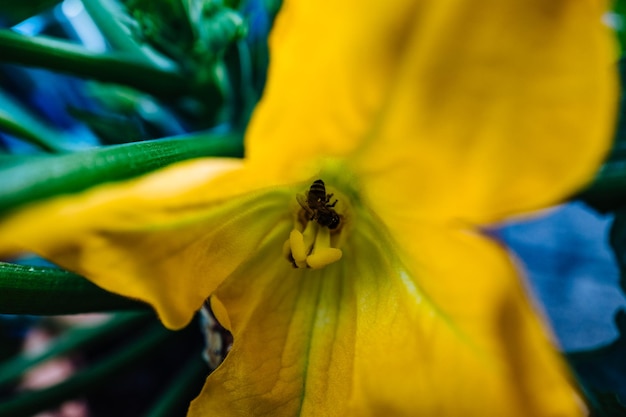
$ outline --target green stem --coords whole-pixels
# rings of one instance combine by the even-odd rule
[[[0,314],[18,314],[49,315],[72,314],[103,311],[128,310],[139,310],[148,309],[148,306],[138,301],[129,299],[107,292],[81,277],[75,274],[54,268],[26,266],[0,262]]]
[[[43,351],[35,354],[23,354],[12,358],[5,362],[0,364],[0,386],[13,382],[19,378],[27,369],[45,360],[71,352],[97,345],[119,334],[127,329],[135,328],[142,324],[154,316],[143,313],[124,313],[117,314],[101,325],[94,327],[76,327],[71,329],[66,332],[50,346]]]
[[[104,182],[122,180],[149,172],[175,162],[197,157],[210,156],[237,157],[243,154],[240,135],[219,135],[202,132],[178,137],[113,146],[63,155],[36,159],[29,163],[0,168],[0,178],[11,179],[0,182],[0,213],[27,203],[61,194],[77,192]]]
[[[15,25],[52,7],[61,2],[61,0],[30,0],[26,1],[22,0],[2,0],[0,3],[0,14],[2,25],[7,27]]]
[[[192,91],[186,78],[179,72],[156,67],[136,58],[131,54],[121,52],[99,53],[91,52],[80,46],[71,43],[42,36],[32,37],[19,34],[9,30],[0,30],[0,61],[40,67],[68,73],[83,77],[96,79],[102,81],[127,85],[163,98],[179,97]]]
[[[37,117],[17,101],[7,94],[0,90],[0,129],[23,139],[47,151],[57,153],[67,150],[62,144],[65,133],[54,128]]]
[[[115,50],[126,52],[142,60],[152,66],[166,70],[171,70],[175,65],[173,62],[155,53],[149,47],[143,47],[136,42],[129,28],[119,20],[125,18],[130,21],[131,18],[121,10],[121,5],[104,0],[81,0],[84,6],[90,16],[94,21],[105,37]]]
[[[169,389],[163,394],[145,415],[147,417],[168,417],[174,415],[175,411],[192,399],[197,396],[198,392],[192,392],[209,373],[209,369],[206,364],[202,359],[200,351],[195,353],[186,363],[184,367],[176,377],[175,381],[168,387]]]
[[[172,336],[172,332],[167,331],[159,325],[155,324],[132,344],[124,346],[124,348],[114,354],[78,373],[69,379],[59,384],[41,390],[23,393],[0,404],[0,415],[4,416],[21,417],[31,416],[40,411],[51,408],[66,400],[84,395],[96,389],[110,379],[128,367],[135,366],[137,362],[143,358],[149,357],[148,353],[157,349],[162,346],[164,341]]]
[[[241,76],[241,91],[243,106],[241,119],[240,121],[242,126],[246,126],[250,118],[254,108],[258,100],[258,98],[253,87],[253,67],[251,53],[249,45],[244,41],[238,41],[236,45],[239,59]]]

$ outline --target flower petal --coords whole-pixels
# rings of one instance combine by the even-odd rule
[[[281,216],[289,218],[289,211],[284,208],[293,198],[292,193],[262,190],[254,175],[249,175],[240,161],[203,159],[179,164],[136,180],[101,186],[86,192],[33,205],[5,218],[0,224],[0,254],[14,255],[21,251],[32,251],[68,269],[83,275],[105,289],[129,297],[140,299],[153,305],[165,325],[171,328],[179,328],[185,325],[213,290],[252,252]]]
[[[573,393],[568,386],[566,368],[546,338],[546,331],[540,322],[536,313],[530,305],[507,253],[495,242],[475,232],[423,225],[415,222],[398,225],[394,235],[416,285],[436,306],[439,315],[446,318],[464,338],[487,357],[495,358],[505,375],[511,392],[517,392],[518,398],[509,398],[510,404],[526,404],[529,408],[525,415],[544,415],[532,411],[533,407],[546,411],[545,415],[579,415],[573,401]]]
[[[401,58],[394,63],[397,70],[383,109],[360,156],[357,171],[368,175],[363,181],[364,190],[376,212],[385,213],[390,206],[413,216],[448,218],[453,217],[480,223],[500,220],[503,216],[535,209],[562,200],[590,180],[609,146],[614,122],[617,92],[614,41],[601,21],[605,2],[557,0],[474,1],[466,0],[442,1],[424,1],[412,12],[411,30],[402,46]]]
[[[338,2],[285,0],[275,23],[270,39],[271,59],[267,84],[261,101],[256,109],[246,134],[246,158],[262,164],[277,176],[300,169],[310,174],[305,163],[319,156],[328,157],[345,156],[354,150],[364,138],[391,82],[398,49],[407,26],[407,12],[416,7],[416,0],[396,0],[391,8],[387,3],[378,1],[344,1]]]
[[[227,312],[234,339],[233,347],[223,364],[208,378],[203,391],[190,408],[189,417],[213,415],[232,417],[245,415],[264,416],[450,416],[580,416],[573,391],[558,360],[523,301],[506,291],[499,297],[485,299],[487,315],[476,315],[482,311],[459,306],[468,316],[444,316],[435,302],[425,297],[394,260],[394,254],[381,245],[379,234],[357,232],[346,245],[342,261],[317,271],[293,269],[280,259],[280,246],[290,228],[286,225],[266,240],[267,244],[251,261],[233,274],[215,293]],[[491,270],[488,263],[483,269],[487,277],[506,281],[505,289],[517,288],[508,264],[502,270]],[[481,297],[477,291],[466,292],[466,301],[474,307]],[[480,331],[467,332],[467,322],[475,321]],[[490,272],[505,272],[505,277],[493,276]],[[436,280],[439,276],[423,277]]]

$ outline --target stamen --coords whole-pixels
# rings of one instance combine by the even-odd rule
[[[341,259],[342,255],[342,251],[339,249],[330,247],[331,240],[330,231],[327,227],[321,227],[316,236],[313,252],[306,260],[306,264],[311,268],[316,269],[322,268]]]
[[[337,261],[342,258],[342,252],[340,249],[331,247],[331,231],[328,227],[320,226],[316,221],[308,221],[303,232],[300,232],[297,227],[292,230],[288,239],[283,246],[283,255],[297,268],[309,268],[318,269]]]
[[[311,253],[315,242],[318,231],[321,227],[315,222],[309,222],[306,227],[303,233],[305,247],[307,251],[307,254]]]
[[[302,268],[306,267],[306,260],[308,253],[308,248],[306,248],[304,241],[304,237],[302,233],[296,230],[292,230],[290,234],[289,240],[291,249],[291,255],[293,258],[295,264],[298,268]]]

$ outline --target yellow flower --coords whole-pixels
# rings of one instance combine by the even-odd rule
[[[445,0],[385,2],[286,0],[272,35],[269,83],[247,133],[245,160],[207,159],[185,162],[132,181],[104,185],[84,193],[37,204],[10,216],[0,226],[0,249],[4,254],[31,250],[87,277],[105,289],[152,303],[166,327],[182,328],[209,295],[219,320],[233,332],[234,346],[223,364],[208,378],[204,389],[189,409],[192,416],[573,416],[581,414],[569,376],[529,304],[506,251],[481,233],[482,225],[560,201],[590,179],[608,146],[616,98],[612,43],[600,20],[604,2],[524,0]],[[316,179],[322,179],[331,198],[326,202],[319,184],[309,191]]]

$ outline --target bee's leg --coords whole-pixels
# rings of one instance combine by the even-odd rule
[[[325,203],[329,203],[331,198],[333,197],[334,193],[331,193],[326,195]]]
[[[326,207],[331,208],[335,207],[336,203],[337,205],[338,200],[335,200],[332,204],[328,204],[327,202]]]

